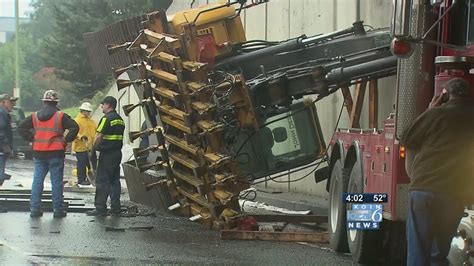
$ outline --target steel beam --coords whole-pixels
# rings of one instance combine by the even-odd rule
[[[4,193],[0,193],[0,199],[29,199],[31,196],[31,194],[26,194],[28,193],[22,194],[18,194],[14,193],[10,194]],[[41,199],[46,199],[50,200],[52,199],[52,195],[50,194],[43,194],[41,197]],[[84,200],[81,198],[74,198],[64,197],[63,200]]]
[[[76,206],[70,206],[65,210],[70,213],[84,213],[91,210],[94,210],[94,207]],[[5,206],[8,211],[23,212],[28,212],[30,211],[30,207],[26,205],[13,205],[9,206]],[[43,204],[42,209],[45,212],[52,212],[53,210],[52,205],[50,206],[44,206]]]
[[[7,194],[31,194],[31,190],[27,189],[0,189],[0,195]],[[49,191],[43,191],[42,195],[46,194],[50,194],[53,192]]]

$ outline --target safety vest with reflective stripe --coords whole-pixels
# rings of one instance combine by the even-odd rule
[[[63,134],[64,128],[63,130],[62,120],[64,113],[59,111],[57,111],[50,119],[46,121],[42,121],[38,119],[37,113],[32,113],[32,120],[35,131],[33,147],[33,151],[52,151],[65,150],[66,144]]]
[[[103,136],[104,141],[105,140],[112,140],[110,141],[118,140],[122,141],[123,139],[123,135],[107,135],[107,134]],[[121,119],[115,119],[110,121],[110,126],[112,127],[120,125],[121,126],[125,126],[125,124],[123,120]],[[100,133],[105,125],[106,119],[103,119],[99,125],[98,130]]]
[[[109,112],[104,115],[99,122],[98,129],[97,127],[97,132],[102,134],[103,140],[100,144],[98,148],[99,151],[106,151],[110,150],[121,149],[123,145],[123,135],[125,127],[125,123],[118,113],[114,110]]]

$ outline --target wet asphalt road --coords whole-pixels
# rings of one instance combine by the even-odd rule
[[[127,265],[146,264],[234,264],[269,265],[351,265],[350,256],[337,254],[327,249],[310,244],[255,241],[224,241],[219,239],[219,233],[205,228],[184,218],[157,212],[155,217],[143,216],[129,218],[121,217],[108,217],[102,218],[90,217],[80,213],[69,213],[65,219],[54,219],[51,213],[45,213],[42,218],[33,219],[25,212],[0,213],[0,265],[63,264],[83,265],[100,264]],[[12,179],[3,187],[12,187],[19,184],[25,185],[31,183],[32,161],[12,161],[6,166],[10,173],[14,172]],[[65,196],[82,197],[89,203],[94,195],[90,193],[65,193]],[[65,175],[69,174],[71,169],[65,169]],[[118,229],[110,232],[107,228]]]

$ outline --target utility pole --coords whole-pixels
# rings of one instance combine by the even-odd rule
[[[13,91],[14,96],[19,97],[18,101],[18,105],[22,104],[21,103],[20,92],[20,76],[19,55],[19,39],[20,35],[19,30],[19,0],[15,0],[15,87]]]

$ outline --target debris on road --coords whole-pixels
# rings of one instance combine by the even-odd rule
[[[106,226],[105,227],[105,231],[120,232],[125,232],[125,228],[116,227]]]
[[[230,230],[221,230],[220,238],[224,240],[254,240],[277,241],[307,242],[320,243],[328,243],[329,237],[326,229],[327,225],[328,217],[319,215],[307,215],[295,214],[291,215],[277,214],[250,214],[244,216],[237,221],[237,228]],[[301,229],[288,229],[290,224],[316,224],[309,232],[307,228]]]
[[[153,226],[137,226],[121,227],[105,226],[105,231],[120,232],[125,232],[126,230],[137,231],[148,231],[153,229],[155,227]]]
[[[329,240],[329,236],[327,232],[319,233],[297,232],[280,232],[258,231],[229,230],[221,230],[220,235],[221,239],[226,240],[254,240],[277,241],[305,242],[322,243],[327,243]]]
[[[296,211],[278,207],[272,206],[265,203],[257,202],[246,200],[239,200],[239,203],[241,207],[242,205],[242,209],[251,208],[264,209],[269,211],[287,214],[293,214],[306,215],[311,213],[311,211],[310,210],[300,211]]]
[[[155,227],[153,226],[131,226],[127,229],[131,230],[135,230],[140,231],[151,230]]]
[[[0,212],[14,211],[29,212],[30,210],[30,204],[29,200],[31,196],[31,189],[0,189],[0,205],[3,208],[0,208]],[[91,205],[87,205],[82,198],[72,197],[64,197],[64,206],[68,212],[76,212],[80,213],[88,211],[95,208]],[[52,196],[51,191],[44,191],[41,196],[42,204],[43,211],[52,212]]]

